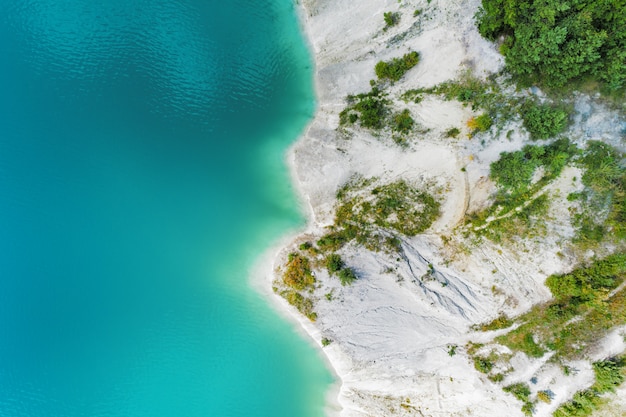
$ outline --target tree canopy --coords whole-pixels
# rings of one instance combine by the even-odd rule
[[[577,78],[591,76],[602,82],[611,90],[616,90],[626,86],[626,0],[482,0],[482,6],[477,15],[478,31],[487,39],[494,40],[502,36],[504,40],[501,49],[511,72],[533,83],[545,84],[550,87],[560,87]]]

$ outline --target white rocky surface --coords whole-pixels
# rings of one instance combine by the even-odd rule
[[[420,52],[420,63],[389,89],[392,93],[419,87],[429,87],[457,77],[463,71],[472,70],[475,75],[486,76],[502,69],[503,61],[493,45],[481,38],[473,25],[473,17],[479,5],[479,0],[360,0],[303,0],[302,20],[316,60],[317,115],[301,139],[292,147],[287,158],[310,221],[305,232],[283,243],[272,266],[267,265],[265,292],[294,245],[319,237],[333,220],[336,190],[355,174],[391,181],[401,178],[438,188],[443,214],[426,233],[402,241],[405,256],[374,253],[350,244],[339,251],[344,261],[358,272],[359,280],[346,288],[324,271],[316,272],[320,288],[315,291],[317,322],[311,323],[276,296],[275,303],[291,313],[318,345],[324,336],[333,342],[322,349],[339,378],[337,400],[329,400],[329,413],[344,417],[419,416],[522,417],[521,403],[475,370],[463,347],[469,340],[478,341],[487,335],[470,333],[469,325],[487,321],[501,313],[518,314],[551,296],[543,282],[548,274],[566,271],[572,267],[572,257],[559,253],[559,241],[573,235],[567,212],[566,194],[580,186],[580,172],[570,167],[548,189],[559,202],[551,208],[549,238],[504,250],[488,242],[464,251],[465,243],[453,231],[467,212],[484,206],[495,188],[488,176],[490,163],[498,158],[500,152],[519,149],[529,138],[515,121],[502,134],[468,139],[467,120],[475,114],[469,108],[430,96],[418,104],[408,105],[414,120],[428,132],[412,134],[408,148],[397,147],[384,133],[377,138],[365,129],[337,130],[340,111],[345,107],[345,95],[369,91],[376,62],[414,50]],[[538,407],[535,416],[547,416],[575,391],[588,385],[593,377],[589,363],[577,363],[577,377],[565,377],[559,368],[522,357],[514,358],[516,371],[507,377],[514,382],[538,378],[533,392],[548,386],[556,395],[552,404]],[[599,137],[623,148],[624,120],[582,95],[575,104],[579,112],[569,133],[580,143]],[[383,13],[389,11],[402,13],[399,25],[384,31]],[[462,132],[458,139],[445,138],[443,132],[457,126]],[[618,348],[613,340],[598,355]],[[449,345],[458,345],[456,356],[448,355]],[[430,280],[420,279],[431,268]],[[423,10],[419,17],[412,16],[415,9]],[[441,236],[450,237],[450,243],[444,244]],[[333,292],[329,302],[324,295]]]

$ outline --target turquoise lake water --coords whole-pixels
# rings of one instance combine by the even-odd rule
[[[283,153],[313,115],[312,64],[300,33],[292,0],[233,0],[219,3],[196,0],[5,0],[0,3],[0,289],[0,416],[23,417],[196,417],[320,417],[323,413],[325,393],[332,379],[316,352],[248,286],[248,268],[280,235],[303,224],[283,161]]]

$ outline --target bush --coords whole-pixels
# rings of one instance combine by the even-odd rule
[[[402,58],[394,58],[390,61],[379,61],[375,67],[375,73],[379,79],[387,79],[393,82],[400,80],[405,73],[419,63],[419,54],[414,51],[404,55]]]
[[[562,109],[552,107],[548,105],[537,105],[533,103],[524,106],[521,113],[524,125],[530,134],[533,140],[543,139],[547,139],[555,136],[563,131],[567,125],[568,115],[566,111]]]
[[[593,367],[595,375],[595,382],[592,388],[600,393],[609,392],[614,392],[616,387],[622,384],[624,380],[624,376],[622,368],[626,365],[626,361],[622,358],[612,358],[607,360],[593,363]]]
[[[474,365],[475,369],[482,373],[488,374],[493,368],[493,363],[488,359],[483,357],[477,356],[475,357],[474,358]]]
[[[543,390],[537,393],[537,398],[538,400],[548,404],[551,403],[552,397],[551,391]]]
[[[404,109],[402,112],[398,113],[393,116],[393,121],[392,130],[397,131],[401,133],[406,134],[411,130],[414,124],[414,121],[411,116],[408,109]]]
[[[317,314],[313,310],[313,301],[309,298],[305,297],[301,294],[296,291],[292,290],[288,290],[281,292],[281,296],[286,299],[289,304],[293,306],[302,314],[308,318],[312,321],[315,321],[317,318]]]
[[[471,118],[467,123],[468,127],[473,130],[483,132],[489,130],[493,123],[493,121],[488,114],[483,114],[476,117]]]
[[[283,275],[283,282],[288,286],[298,290],[302,290],[313,285],[315,283],[315,279],[312,274],[309,259],[297,253],[293,253],[289,255],[285,273]]]
[[[385,12],[383,16],[386,25],[384,28],[385,31],[389,28],[398,24],[401,16],[400,13],[396,12]]]
[[[340,112],[340,125],[353,124],[359,120],[362,127],[374,129],[380,129],[384,126],[388,111],[387,106],[389,102],[384,98],[384,94],[375,86],[370,92],[347,97],[348,105],[345,109]]]
[[[326,258],[326,266],[329,273],[332,274],[337,272],[341,270],[344,266],[343,260],[341,259],[340,255],[334,253],[329,255]]]
[[[516,384],[509,385],[503,388],[504,391],[512,394],[518,399],[523,402],[527,402],[531,393],[530,389],[528,385],[523,383],[514,383]]]
[[[445,134],[446,134],[446,137],[451,138],[456,138],[460,133],[460,129],[454,127],[449,129],[448,129]]]
[[[344,286],[349,285],[356,281],[357,277],[353,270],[350,268],[344,268],[339,271],[338,276],[343,287]]]
[[[585,301],[590,300],[596,297],[599,290],[609,290],[614,288],[623,280],[617,278],[626,273],[626,254],[616,254],[599,261],[594,262],[591,266],[577,269],[568,274],[556,275],[549,276],[546,280],[546,284],[554,297],[558,300],[567,300],[573,297]]]

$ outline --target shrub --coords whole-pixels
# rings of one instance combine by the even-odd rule
[[[451,138],[456,138],[460,133],[460,129],[454,127],[449,129],[448,129],[445,134],[446,134],[446,137]]]
[[[385,98],[383,93],[375,86],[370,92],[347,97],[348,105],[345,109],[340,112],[340,127],[349,124],[354,124],[359,120],[362,127],[374,129],[380,129],[384,126],[388,111],[387,106],[389,102]]]
[[[401,16],[400,13],[396,12],[385,12],[383,16],[386,25],[384,28],[385,31],[389,28],[398,24]]]
[[[573,297],[583,300],[590,300],[596,297],[598,290],[608,289],[609,290],[615,288],[621,281],[618,277],[626,273],[626,254],[616,254],[596,262],[590,266],[576,269],[569,274],[555,275],[549,276],[546,280],[546,284],[554,296],[558,300],[566,300]]]
[[[477,356],[475,357],[474,358],[474,365],[475,369],[482,373],[488,374],[493,368],[493,363],[487,358]]]
[[[338,272],[338,276],[343,287],[344,286],[349,285],[356,281],[357,277],[353,270],[350,268],[343,268]]]
[[[473,130],[483,132],[489,130],[493,123],[493,121],[488,114],[483,114],[476,117],[471,118],[467,123],[468,127]]]
[[[404,55],[402,58],[394,58],[390,61],[379,61],[375,67],[375,73],[379,79],[387,79],[391,81],[398,81],[409,70],[419,63],[419,54],[414,51]]]
[[[456,354],[457,345],[449,345],[448,348],[448,355],[452,357],[453,356]]]
[[[593,363],[593,367],[595,375],[595,382],[592,389],[601,393],[608,392],[614,392],[616,387],[622,384],[624,380],[624,375],[622,369],[626,365],[626,361],[622,358],[612,358],[607,360]]]
[[[398,113],[393,116],[393,121],[392,130],[397,131],[401,133],[407,134],[412,128],[414,124],[414,121],[411,116],[408,109],[404,109],[402,112]]]
[[[287,290],[280,293],[281,296],[286,299],[288,303],[296,308],[300,313],[304,315],[312,321],[316,321],[317,315],[313,310],[313,301],[309,298],[305,297],[301,294],[296,291],[292,290]]]
[[[302,290],[314,284],[315,283],[315,279],[312,274],[309,259],[297,253],[293,253],[289,255],[285,273],[283,275],[283,282],[290,287],[298,290]]]
[[[516,383],[507,386],[503,388],[504,391],[512,394],[518,399],[523,402],[527,402],[531,393],[530,389],[528,385],[523,383]]]
[[[343,260],[341,259],[340,255],[334,253],[329,255],[326,258],[326,266],[329,273],[332,274],[337,272],[341,270],[344,266]]]
[[[552,397],[551,391],[543,390],[537,393],[537,399],[545,403],[551,403]]]
[[[322,346],[325,347],[331,344],[332,342],[332,340],[328,338],[324,337],[321,341]]]
[[[533,103],[525,105],[521,113],[524,125],[530,134],[533,140],[543,139],[547,139],[555,136],[564,130],[567,124],[568,116],[567,112],[561,108],[557,108],[546,105],[537,105]]]

